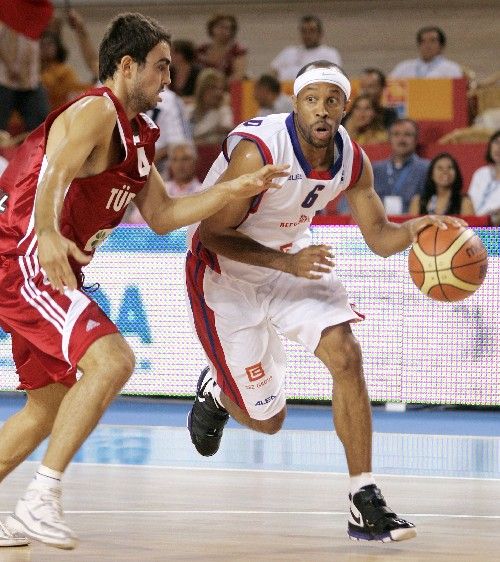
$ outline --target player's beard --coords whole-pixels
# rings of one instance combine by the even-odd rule
[[[138,113],[144,112],[155,109],[158,102],[158,93],[150,96],[146,95],[146,94],[143,88],[141,88],[140,84],[136,84],[129,97],[131,107]]]
[[[302,124],[297,116],[296,121],[296,127],[298,130],[301,137],[309,144],[315,148],[319,148],[321,149],[326,148],[332,144],[333,133],[329,138],[324,141],[320,141],[314,138],[312,133],[313,129],[313,125],[308,127]]]

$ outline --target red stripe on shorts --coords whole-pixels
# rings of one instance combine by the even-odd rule
[[[247,412],[242,396],[226,362],[224,352],[217,333],[214,313],[205,302],[203,286],[204,275],[207,265],[189,252],[186,259],[186,283],[197,334],[207,356],[216,369],[217,377],[217,383],[225,394],[241,409]]]

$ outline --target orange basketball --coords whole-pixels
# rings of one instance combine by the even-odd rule
[[[409,254],[409,272],[414,283],[423,293],[433,299],[441,301],[459,301],[471,296],[481,285],[485,279],[487,268],[487,251],[480,239],[471,229],[464,227],[453,227],[449,225],[447,230],[442,230],[432,224],[419,233],[418,240],[412,247]]]

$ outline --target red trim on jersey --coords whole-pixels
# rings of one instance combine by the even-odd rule
[[[261,138],[257,136],[250,133],[242,132],[237,131],[228,135],[228,137],[233,136],[239,136],[245,139],[255,142],[262,156],[263,160],[265,164],[273,164],[273,158],[271,152],[269,148]],[[227,151],[225,151],[226,158],[227,160]]]
[[[331,173],[328,169],[328,171],[316,171],[312,170],[307,176],[308,179],[313,179],[330,181],[332,178]]]
[[[361,320],[365,320],[366,316],[362,313],[356,309],[356,304],[354,303],[349,303],[352,310]]]
[[[255,214],[258,210],[262,200],[263,196],[267,191],[267,189],[259,194],[253,197],[252,201],[246,214],[239,224],[234,228],[236,228],[240,227],[247,219],[248,218],[250,214]]]
[[[357,183],[361,176],[362,171],[363,167],[363,152],[359,144],[351,140],[353,151],[353,159],[351,175],[351,181],[346,189],[350,188]]]
[[[187,289],[192,311],[196,332],[207,356],[216,369],[217,383],[225,394],[242,409],[247,412],[246,407],[238,387],[226,362],[225,355],[217,332],[214,313],[205,302],[203,281],[207,265],[189,251],[186,260],[186,279]]]

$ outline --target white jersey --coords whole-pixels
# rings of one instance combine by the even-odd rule
[[[236,229],[265,246],[282,251],[296,252],[310,244],[311,237],[309,228],[315,214],[343,191],[356,183],[362,173],[363,153],[359,146],[350,139],[345,129],[341,125],[334,138],[336,157],[329,171],[316,171],[312,169],[301,149],[292,114],[277,114],[252,119],[237,126],[228,136],[223,146],[223,150],[210,169],[203,184],[204,189],[214,185],[227,167],[232,152],[241,139],[253,140],[259,149],[266,164],[290,164],[290,175],[279,182],[284,186],[278,190],[270,189],[254,197],[247,216]],[[266,268],[240,263],[208,251],[200,244],[196,225],[190,228],[190,248],[192,253],[200,258],[213,270],[251,283],[265,283],[278,272]]]

